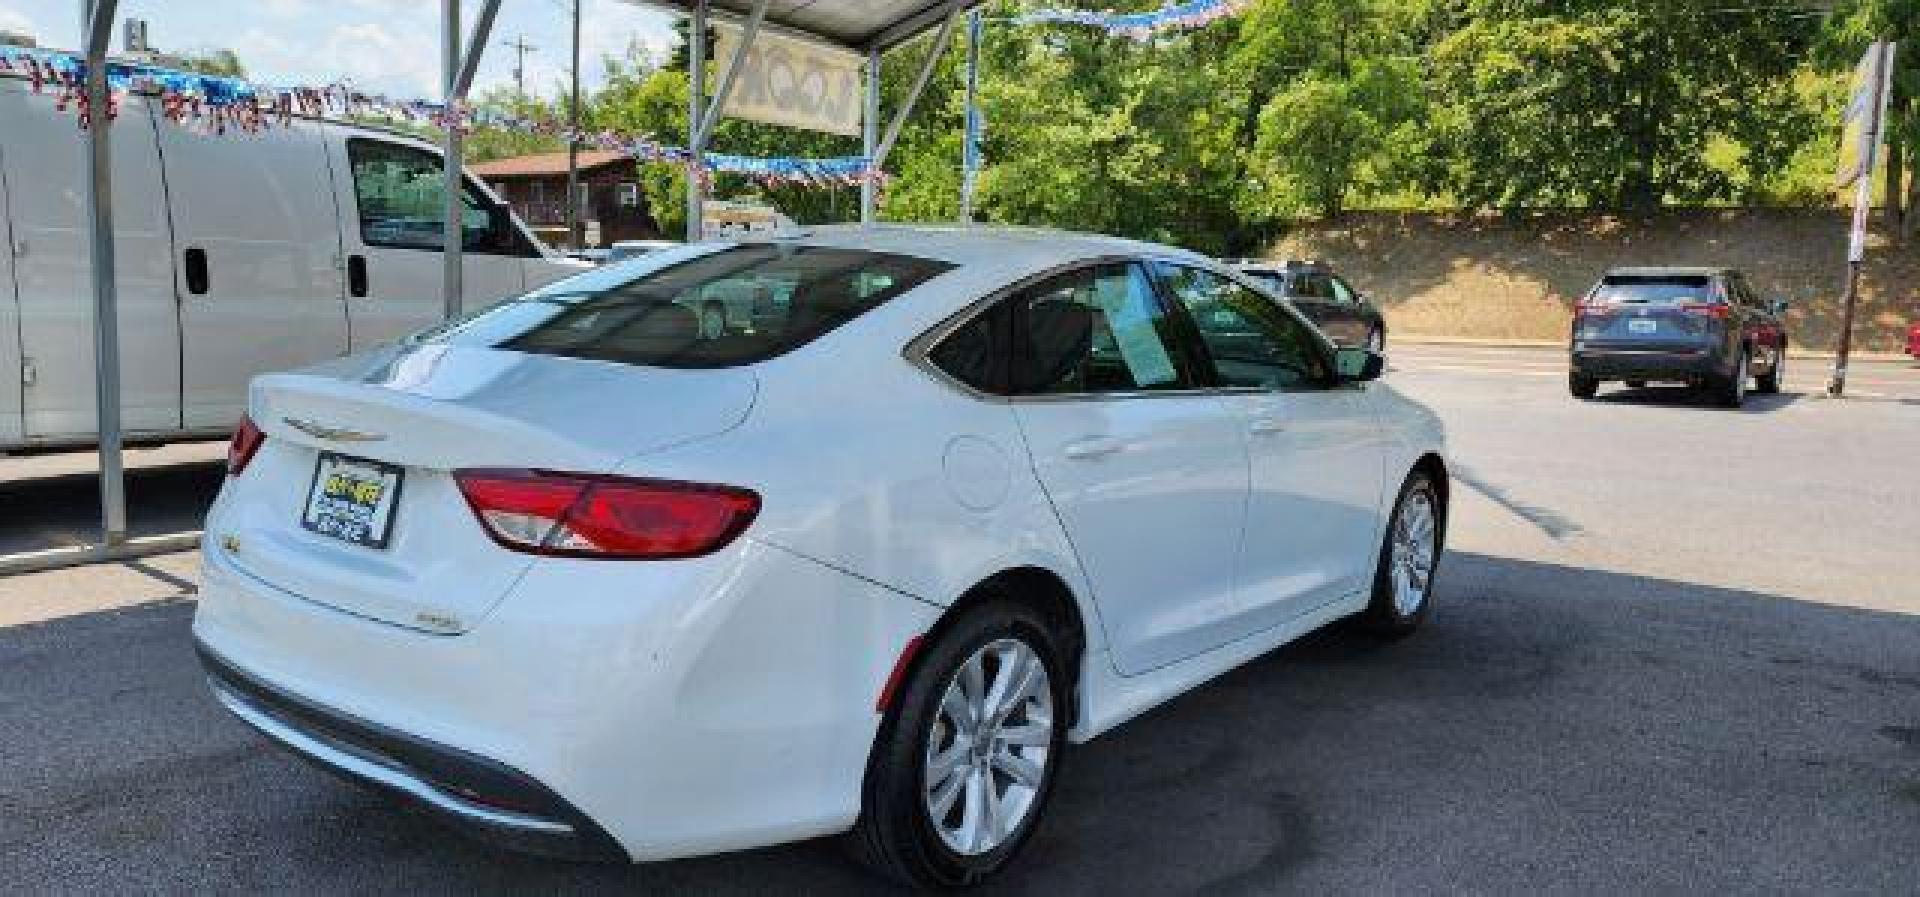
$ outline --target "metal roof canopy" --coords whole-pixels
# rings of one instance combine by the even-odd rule
[[[934,28],[955,12],[964,12],[984,4],[985,0],[885,0],[771,0],[765,13],[764,27],[860,53],[886,52]],[[755,0],[707,0],[707,16],[724,21],[743,21],[752,15]],[[692,17],[702,5],[695,0],[625,0],[632,4]]]

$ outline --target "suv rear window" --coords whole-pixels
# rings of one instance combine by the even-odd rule
[[[1288,283],[1286,275],[1278,271],[1253,269],[1242,269],[1241,274],[1251,280],[1267,288],[1280,295],[1286,295],[1288,288]]]
[[[422,341],[485,346],[530,353],[681,369],[721,368],[755,363],[789,352],[953,267],[947,263],[909,256],[842,248],[758,244],[732,247],[636,274],[629,270],[601,268],[490,308],[450,328],[423,336]]]
[[[1709,276],[1608,276],[1596,287],[1591,299],[1597,302],[1648,304],[1705,303],[1717,302],[1719,298]]]

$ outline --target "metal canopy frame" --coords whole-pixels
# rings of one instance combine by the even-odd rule
[[[786,34],[866,55],[863,150],[876,170],[884,161],[926,87],[960,15],[982,5],[986,0],[627,0],[631,3],[688,16],[691,20],[689,124],[688,143],[695,172],[736,81],[736,74],[758,32]],[[128,540],[121,417],[121,385],[112,203],[109,103],[107,52],[119,0],[79,0],[80,24],[85,43],[89,173],[85,183],[91,255],[101,522],[100,542],[43,567],[179,548],[181,540]],[[463,27],[460,0],[442,0],[443,99],[450,114],[463,107],[497,18],[501,0],[482,0],[469,33]],[[463,143],[459,128],[448,127],[443,142],[445,189],[443,311],[448,320],[461,314],[463,286]],[[937,27],[935,36],[908,95],[882,135],[879,129],[881,60],[885,53]],[[704,103],[706,25],[713,20],[740,22],[743,33],[710,101]],[[688,177],[688,239],[698,240],[702,231],[703,179]],[[862,222],[873,222],[877,195],[871,178],[861,188]]]
[[[922,95],[961,15],[985,4],[983,0],[675,0],[627,0],[633,4],[686,16],[689,20],[689,129],[690,174],[688,183],[686,235],[690,242],[702,238],[704,186],[698,173],[713,130],[734,87],[735,77],[757,34],[763,31],[793,36],[866,56],[862,150],[873,170],[881,167]],[[880,75],[883,55],[928,31],[937,29],[909,93],[881,135]],[[704,103],[707,24],[716,21],[737,24],[743,32],[709,102]],[[872,223],[876,216],[877,192],[870,178],[861,184],[861,222]]]

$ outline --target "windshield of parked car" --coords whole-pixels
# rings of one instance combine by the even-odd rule
[[[953,267],[943,262],[903,255],[842,248],[760,244],[735,246],[652,268],[645,264],[599,269],[491,308],[452,326],[422,336],[418,341],[485,346],[523,352],[671,368],[718,368],[754,363],[791,351]]]
[[[1247,278],[1277,294],[1284,295],[1287,289],[1287,280],[1285,275],[1278,271],[1264,270],[1244,270],[1240,272]]]
[[[1704,276],[1610,276],[1603,280],[1590,299],[1595,302],[1650,304],[1707,303],[1717,301],[1710,277]]]

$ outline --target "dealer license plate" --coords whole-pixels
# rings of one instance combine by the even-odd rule
[[[402,467],[323,451],[319,458],[301,523],[305,529],[354,544],[374,548],[386,548],[393,526],[393,514],[402,481]]]
[[[1649,334],[1656,333],[1659,328],[1658,321],[1653,319],[1629,319],[1627,323],[1629,332],[1636,334]]]

